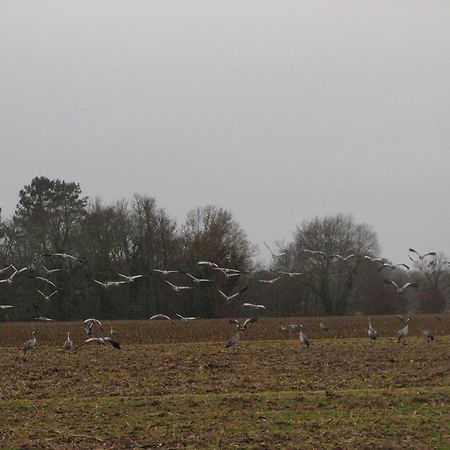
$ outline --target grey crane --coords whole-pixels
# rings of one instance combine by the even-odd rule
[[[411,321],[411,317],[406,320],[406,326],[401,329],[397,332],[398,342],[400,342],[407,337],[408,333],[409,323]]]
[[[10,285],[12,284],[15,276],[19,273],[17,269],[13,266],[11,265],[10,267],[14,269],[13,273],[7,278],[0,280],[0,283],[6,283]]]
[[[300,328],[299,335],[299,339],[301,343],[302,344],[306,347],[309,347],[310,343],[309,337],[304,333],[303,332],[303,325],[299,325],[299,330]]]
[[[166,320],[170,321],[170,322],[174,327],[175,325],[175,324],[172,319],[168,316],[164,314],[155,314],[148,319],[151,320]]]
[[[338,259],[342,261],[347,262],[351,259],[355,257],[354,253],[347,256],[344,256],[339,254],[335,254],[330,256],[330,259]]]
[[[128,281],[104,281],[104,282],[94,279],[93,280],[94,282],[100,286],[105,289],[109,289],[109,288],[121,286],[130,282]]]
[[[253,318],[248,318],[243,322],[238,321],[240,320],[234,319],[229,319],[229,323],[231,324],[235,324],[237,329],[241,331],[245,331],[247,327],[248,324],[252,322],[256,322],[257,321],[257,317],[251,317]]]
[[[116,274],[128,282],[131,283],[138,279],[145,277],[146,276],[142,274],[134,275],[127,275],[119,273]]]
[[[50,294],[48,295],[47,295],[40,290],[36,288],[35,289],[43,298],[46,302],[49,302],[51,298],[52,297],[60,291],[56,290]]]
[[[240,334],[238,331],[236,334],[229,339],[226,343],[225,348],[231,348],[235,349],[236,346],[240,338]]]
[[[64,341],[63,350],[66,351],[70,351],[72,350],[74,346],[73,342],[70,337],[70,332],[67,332],[67,338],[65,342]]]
[[[266,309],[265,305],[260,304],[244,303],[240,306],[243,308],[247,308],[257,310],[262,309]]]
[[[368,318],[368,337],[373,341],[375,341],[376,340],[378,336],[377,332],[372,326],[370,318]]]
[[[418,252],[413,248],[409,248],[409,251],[417,255],[419,259],[419,260],[423,260],[425,257],[430,256],[436,256],[436,252],[433,251],[425,253],[426,254],[421,254]],[[412,259],[411,257],[410,259]]]
[[[176,316],[179,317],[182,322],[188,323],[192,321],[197,319],[197,317],[186,317],[181,315],[177,313],[176,312]]]
[[[23,359],[25,359],[26,354],[28,351],[32,351],[32,350],[36,345],[36,331],[33,331],[32,334],[32,339],[29,340],[24,343],[22,347],[23,351]]]
[[[417,288],[419,284],[415,283],[409,282],[405,284],[402,286],[400,286],[395,282],[391,280],[384,279],[384,281],[386,284],[390,284],[394,286],[396,288],[396,292],[399,294],[404,294],[405,290],[410,287],[413,288]]]
[[[99,326],[99,328],[103,331],[102,325],[100,321],[94,318],[89,318],[83,321],[83,325],[85,329],[86,333],[89,339],[92,335],[92,330],[94,326],[95,325]]]
[[[47,254],[43,254],[43,256],[50,257],[59,257],[64,259],[65,260],[75,261],[80,263],[87,264],[87,261],[76,257],[72,255],[65,253],[45,253]]]
[[[282,276],[267,280],[263,279],[259,280],[256,280],[260,283],[267,284],[271,284],[271,285],[275,283],[281,279],[283,277],[280,277]]]
[[[81,347],[85,345],[90,343],[100,345],[104,345],[107,343],[111,344],[114,348],[119,349],[121,349],[120,343],[116,341],[109,337],[94,337],[87,339],[78,347]]]
[[[167,280],[164,280],[166,284],[167,284],[177,293],[179,293],[186,290],[190,290],[194,288],[191,286],[178,286],[173,284]]]
[[[423,329],[423,334],[427,340],[429,342],[434,340],[434,337],[432,331],[429,329]]]
[[[229,296],[227,296],[224,292],[219,289],[218,290],[218,291],[223,298],[224,298],[226,302],[230,302],[233,299],[240,295],[248,289],[248,286],[247,286],[240,290],[236,293]]]
[[[44,269],[45,273],[49,275],[50,274],[58,272],[62,270],[62,269],[59,268],[49,269],[42,264],[41,263],[41,267]]]
[[[410,267],[407,265],[403,263],[396,264],[384,263],[378,268],[379,273],[380,272],[386,268],[394,269],[398,267],[403,267],[408,270],[410,270]]]
[[[271,254],[274,260],[275,259],[276,259],[286,255],[287,253],[288,252],[274,253],[273,251],[268,245],[266,242],[263,242],[264,244]]]
[[[189,277],[194,283],[199,285],[202,284],[208,284],[212,283],[212,280],[205,278],[198,278],[187,272],[183,271],[180,271]]]
[[[320,322],[319,325],[320,331],[326,333],[328,332],[328,327],[324,322]]]

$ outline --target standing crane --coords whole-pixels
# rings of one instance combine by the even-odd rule
[[[432,331],[429,329],[424,329],[423,332],[423,334],[427,340],[429,342],[434,340],[434,337]]]
[[[32,350],[36,345],[36,331],[33,331],[32,334],[32,339],[29,340],[24,343],[22,347],[23,351],[23,358],[25,361],[25,358],[27,351],[32,351]]]
[[[310,343],[309,337],[305,334],[303,332],[303,325],[299,325],[299,329],[300,329],[299,333],[299,337],[301,344],[302,344],[306,347],[309,347]]]
[[[398,340],[398,342],[400,342],[407,337],[408,333],[409,323],[411,321],[411,317],[406,320],[406,326],[401,329],[397,332]]]
[[[368,318],[368,337],[373,341],[375,341],[376,340],[378,336],[377,332],[372,326],[370,318]]]
[[[228,340],[225,346],[225,348],[231,348],[235,349],[240,337],[240,333],[238,332]]]
[[[72,350],[74,346],[73,342],[70,337],[70,332],[67,332],[67,339],[64,343],[63,348],[64,351],[70,351]]]

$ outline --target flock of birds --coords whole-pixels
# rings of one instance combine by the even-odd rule
[[[106,290],[132,283],[154,273],[159,275],[169,289],[178,294],[191,290],[200,285],[212,286],[227,304],[236,299],[250,287],[248,285],[233,294],[227,294],[209,277],[199,278],[181,269],[177,270],[153,269],[151,274],[128,275],[120,273],[115,273],[120,280],[103,281],[96,279],[92,279],[93,283],[101,288]],[[111,336],[97,337],[92,336],[93,328],[97,327],[103,331],[102,324],[97,318],[85,319],[83,323],[87,338],[78,348],[91,343],[101,345],[110,344],[115,348],[120,349],[120,343],[116,340],[117,333],[111,328]],[[47,294],[41,289],[35,287],[36,291],[45,302],[50,302],[53,297],[63,291],[48,277],[64,269],[56,268],[49,269],[41,263],[45,276],[32,274],[26,275],[46,285],[53,290]],[[235,269],[219,267],[216,263],[208,261],[197,261],[197,268],[203,268],[205,273],[219,272],[227,279],[239,277],[245,272]],[[226,342],[225,348],[235,348],[239,340],[241,332],[245,331],[250,323],[257,321],[257,316],[246,318],[243,322],[236,319],[229,319],[230,324],[235,325],[238,331]],[[317,250],[304,249],[303,252],[314,257],[347,262],[358,256],[352,254],[343,256],[338,254],[328,255],[321,251]],[[8,276],[0,280],[0,284],[4,283],[11,285],[19,274],[33,269],[26,267],[18,269],[11,264],[0,270],[0,275],[10,272]],[[378,265],[378,270],[402,268],[409,270],[409,266],[403,263],[397,264],[387,263],[385,259],[372,257],[367,255],[362,258]],[[273,279],[258,279],[257,282],[263,285],[272,285],[284,278],[300,277],[304,274],[297,272],[275,271],[276,275]],[[66,253],[52,253],[43,255],[48,258],[58,258],[78,264],[86,264],[88,262]],[[385,282],[395,287],[397,294],[404,294],[408,288],[417,288],[417,283],[409,282],[401,286],[394,281],[384,278]],[[176,285],[169,280],[170,274],[182,273],[191,281],[192,285]],[[302,325],[289,324],[290,328],[298,331],[299,341],[307,348],[310,343],[309,337],[304,333]],[[36,332],[32,331],[32,338],[23,344],[23,357],[36,346]],[[243,302],[240,308],[254,312],[266,309],[265,305]],[[411,247],[409,251],[421,261],[428,257],[436,256],[436,252],[429,252],[421,254]],[[405,339],[408,334],[408,324],[411,319],[407,319],[403,328],[397,332],[399,342]],[[368,319],[368,336],[373,342],[378,336],[377,331],[373,328],[370,319]],[[159,313],[152,316],[148,320],[168,320],[174,325],[173,319],[166,314]],[[69,332],[62,348],[66,351],[70,351],[75,348]],[[34,320],[49,322],[54,320],[42,315],[38,306],[34,305],[39,314]],[[286,253],[276,253],[265,243],[274,260],[283,257]],[[184,322],[189,322],[198,318],[183,316],[177,313],[177,318]],[[422,330],[428,341],[433,340],[432,330]],[[15,305],[0,305],[0,310],[12,309]],[[322,321],[319,326],[321,331],[328,332],[327,327]],[[410,255],[409,258],[414,262],[418,261]],[[282,327],[283,331],[287,329],[286,325]],[[397,316],[403,320],[403,316]]]

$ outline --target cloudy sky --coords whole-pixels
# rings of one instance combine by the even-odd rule
[[[33,1],[3,0],[0,5],[0,148],[3,164],[0,199],[3,215],[9,217],[17,203],[19,190],[37,175],[79,182],[85,194],[111,202],[140,193],[154,196],[170,215],[183,222],[188,209],[212,203],[229,209],[261,251],[261,258],[268,258],[262,242],[290,240],[297,224],[310,217],[352,212],[356,221],[369,223],[377,232],[384,255],[398,262],[406,259],[408,246],[450,254],[450,26],[450,3],[446,1],[383,0],[369,1],[184,0],[174,1]]]

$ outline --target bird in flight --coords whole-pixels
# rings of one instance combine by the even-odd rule
[[[409,266],[403,263],[395,264],[383,263],[378,269],[379,272],[386,268],[394,269],[398,267],[403,267],[408,270],[410,269]]]
[[[399,286],[398,284],[391,280],[384,279],[384,281],[386,284],[390,284],[394,286],[396,288],[396,292],[399,294],[404,294],[405,290],[409,287],[416,288],[418,287],[418,284],[409,282],[403,285],[404,286]]]
[[[34,289],[43,297],[45,301],[49,302],[52,296],[58,293],[60,291],[56,290],[48,295],[45,294],[40,290],[36,288]]]
[[[46,253],[42,255],[46,257],[60,257],[66,260],[74,261],[85,264],[88,262],[86,260],[80,259],[72,255],[65,253]]]
[[[254,310],[265,309],[267,308],[265,306],[261,304],[244,303],[240,306],[243,308],[256,309]]]
[[[208,284],[212,283],[212,280],[204,278],[197,278],[191,274],[187,272],[183,271],[180,271],[189,277],[195,284]]]
[[[266,242],[263,242],[264,244],[271,254],[274,260],[275,259],[276,259],[286,255],[287,253],[288,252],[274,253],[273,251],[268,245]]]
[[[272,285],[282,278],[283,277],[275,277],[277,278],[266,280],[262,279],[260,280],[256,280],[260,283],[266,284],[270,284]]]
[[[46,274],[49,274],[58,272],[62,270],[63,269],[58,268],[50,269],[46,268],[42,263],[41,266],[44,270]]]
[[[172,319],[168,316],[164,314],[155,314],[148,319],[151,320],[166,320],[170,321],[170,322],[174,327],[175,325]]]
[[[28,275],[29,278],[37,279],[42,281],[46,283],[56,289],[59,290],[55,284],[50,280],[48,278],[40,276],[36,276]]]
[[[0,310],[13,308],[15,306],[11,305],[0,305]]]
[[[143,278],[145,275],[140,274],[131,276],[122,274],[120,273],[118,273],[116,274],[126,280],[126,282],[133,282],[137,279]]]
[[[345,256],[345,257],[339,254],[335,254],[330,256],[330,259],[335,258],[335,259],[339,259],[346,262],[352,258],[356,257],[355,256],[354,254],[349,254],[351,255]]]
[[[177,313],[176,312],[176,316],[180,318],[180,320],[184,322],[189,323],[189,322],[197,319],[197,317],[185,317]]]
[[[243,322],[238,321],[240,320],[234,319],[229,319],[229,323],[231,324],[235,324],[237,329],[241,331],[245,331],[246,328],[249,323],[258,321],[257,320],[257,317],[251,317],[253,318],[248,318]]]
[[[418,252],[413,248],[409,248],[409,251],[417,255],[419,259],[419,260],[423,260],[425,257],[430,256],[436,256],[436,252],[428,252],[424,254],[421,254]],[[412,259],[411,256],[410,259]]]
[[[127,281],[108,281],[102,282],[98,280],[94,279],[92,280],[100,286],[106,289],[114,287],[116,287],[130,283]]]
[[[223,298],[224,298],[226,302],[228,302],[240,295],[248,289],[248,286],[245,287],[236,293],[229,296],[227,296],[224,292],[219,289],[218,290],[218,291]]]
[[[86,344],[93,343],[91,344],[104,345],[107,343],[111,344],[114,348],[119,349],[121,349],[120,343],[116,341],[109,337],[93,337],[85,340],[79,347],[80,348]]]
[[[167,280],[164,280],[166,284],[168,284],[175,292],[180,293],[181,291],[190,290],[194,288],[191,286],[177,286],[173,284]]]

